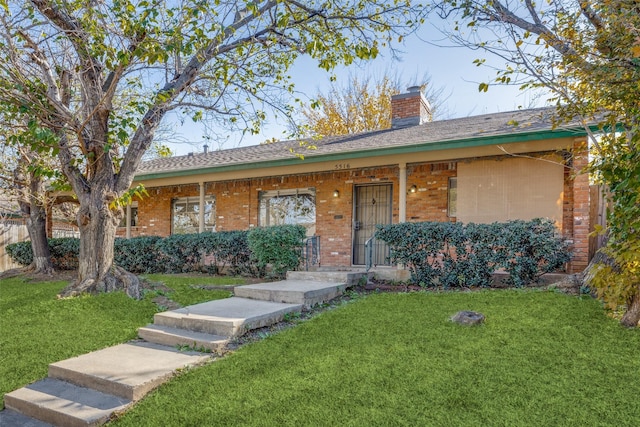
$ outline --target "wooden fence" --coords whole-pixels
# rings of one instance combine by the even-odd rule
[[[28,231],[23,219],[5,219],[0,222],[0,272],[15,268],[22,267],[18,264],[14,263],[6,252],[6,246],[9,244],[28,240]]]

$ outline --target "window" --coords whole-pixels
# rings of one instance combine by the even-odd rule
[[[200,201],[199,197],[175,198],[172,203],[172,234],[182,234],[199,233]],[[204,203],[204,231],[215,231],[216,210],[215,200],[215,196],[206,196]]]
[[[316,212],[315,189],[296,189],[292,190],[270,191],[261,192],[259,196],[259,226],[268,226],[288,224],[296,224],[303,225],[307,230],[307,236],[315,235]]]
[[[450,177],[448,181],[448,217],[457,217],[457,177]]]
[[[139,202],[135,201],[131,203],[131,209],[130,207],[131,212],[130,223],[131,227],[136,227],[138,222],[138,203]],[[127,217],[126,213],[127,209],[125,206],[124,211],[125,209],[125,214],[121,221],[119,225],[119,227],[126,227],[127,225]]]
[[[459,163],[457,174],[457,197],[456,216],[458,221],[465,223],[471,222],[482,223],[500,222],[517,219],[528,220],[539,217],[553,219],[560,228],[562,224],[563,212],[564,169],[560,158],[554,162],[531,158],[504,158],[479,160]],[[553,157],[544,157],[549,160],[557,159]]]

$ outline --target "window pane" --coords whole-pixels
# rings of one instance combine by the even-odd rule
[[[205,231],[210,231],[214,232],[216,224],[216,211],[215,198],[206,198],[205,201],[205,210],[204,217]]]
[[[316,209],[315,200],[315,194],[310,190],[305,189],[297,194],[280,195],[271,193],[264,193],[260,195],[260,216],[259,220],[261,226],[268,226],[290,224],[296,224],[303,225],[307,230],[307,235],[311,235],[315,234]]]
[[[131,223],[130,223],[132,227],[136,227],[138,223],[138,208],[137,206],[133,206],[129,209],[131,209]],[[126,207],[125,209],[125,213],[119,225],[119,227],[125,227],[127,226],[127,222]]]
[[[173,201],[172,230],[172,234],[180,234],[199,233],[200,207],[199,198],[180,198]],[[205,227],[205,231],[215,231],[215,196],[209,196],[205,198],[205,213],[204,217]]]
[[[138,222],[138,208],[136,207],[132,207],[131,210],[131,226],[133,227],[137,226]]]

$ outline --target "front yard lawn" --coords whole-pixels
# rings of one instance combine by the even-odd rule
[[[579,298],[553,292],[531,291],[484,291],[469,293],[374,294],[322,314],[291,329],[246,346],[216,362],[188,372],[156,390],[114,424],[118,426],[300,426],[581,426],[637,426],[640,418],[640,330],[623,329],[616,321],[605,316],[599,303],[587,297]],[[460,310],[477,310],[488,316],[484,326],[466,327],[451,323],[448,317]]]
[[[112,424],[116,426],[198,426],[202,425],[289,426],[297,425],[408,426],[638,426],[640,408],[640,329],[625,329],[604,314],[599,302],[587,297],[577,298],[549,291],[491,290],[476,292],[374,294],[360,297],[276,334],[261,333],[268,338],[244,346],[212,364],[185,372],[155,391]],[[120,293],[56,301],[55,294],[65,286],[65,282],[28,283],[20,278],[0,280],[0,393],[5,393],[47,376],[47,364],[136,338],[136,328],[150,322],[158,307],[150,301],[160,292],[184,305],[229,296],[229,290],[210,290],[192,285],[231,285],[214,277],[150,276],[149,280],[164,283],[163,291],[150,290],[143,301],[133,301]],[[459,310],[475,310],[486,314],[486,324],[476,327],[459,326],[448,319]]]
[[[47,376],[48,364],[137,338],[137,328],[151,322],[158,308],[151,300],[159,292],[150,290],[142,301],[134,301],[122,293],[107,294],[60,300],[55,295],[67,285],[67,281],[47,282],[30,282],[21,277],[0,280],[0,396]],[[184,305],[215,299],[228,297],[231,292],[222,290],[193,289],[190,284],[213,285],[230,285],[230,279],[207,276],[189,278],[167,275],[152,275],[149,280],[163,283],[168,289],[163,292],[171,299]],[[237,283],[243,279],[231,279]]]

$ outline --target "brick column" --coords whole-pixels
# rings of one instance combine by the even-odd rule
[[[573,183],[573,257],[569,267],[569,272],[574,273],[582,271],[588,265],[589,245],[589,217],[590,205],[589,176],[584,170],[588,163],[588,146],[585,138],[577,138],[574,142],[572,147],[573,157],[573,172],[575,176]]]
[[[399,166],[399,208],[399,215],[398,222],[402,223],[406,222],[407,200],[407,167],[406,163],[400,163]]]

